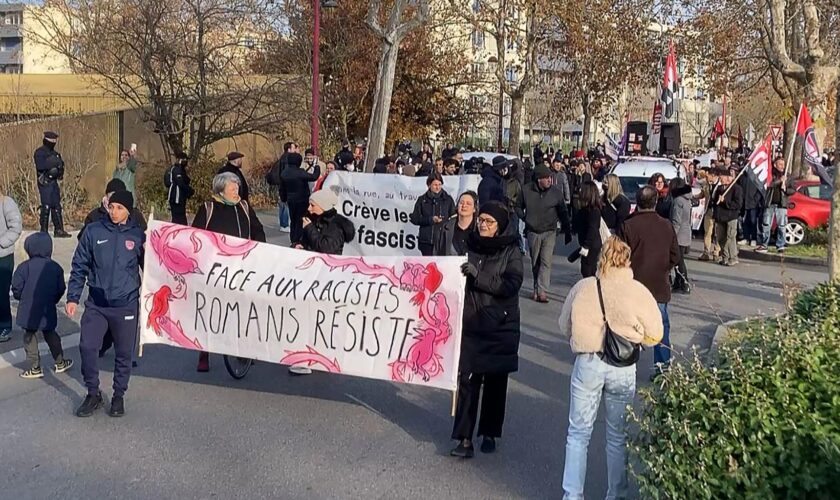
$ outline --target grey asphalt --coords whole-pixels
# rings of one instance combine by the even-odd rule
[[[29,382],[18,378],[18,368],[0,369],[0,462],[4,465],[1,498],[27,499],[63,495],[68,498],[455,498],[560,498],[572,355],[555,323],[564,297],[579,276],[577,266],[566,262],[567,249],[559,245],[553,269],[551,304],[532,303],[530,276],[522,290],[522,336],[520,368],[510,382],[505,431],[498,453],[466,461],[449,458],[451,393],[350,377],[319,374],[293,378],[282,365],[258,364],[244,380],[234,381],[225,371],[220,356],[211,356],[211,373],[195,373],[196,353],[163,346],[148,346],[133,375],[126,398],[127,416],[112,420],[102,412],[83,420],[71,415],[84,393],[78,364],[70,373]],[[678,354],[708,348],[717,324],[738,318],[782,311],[784,282],[807,287],[827,278],[824,269],[742,261],[735,269],[691,260],[688,267],[696,288],[691,296],[676,296],[671,306],[672,340]],[[605,491],[604,421],[597,421],[590,450],[586,497],[603,498]],[[638,366],[639,385],[646,385],[653,354],[647,350]],[[261,215],[275,243],[288,240],[277,232],[275,215]],[[103,358],[102,386],[110,394],[112,356]],[[58,260],[67,259],[72,247],[57,251]],[[78,349],[68,349],[69,356],[79,362]],[[68,331],[77,323],[63,318]],[[12,342],[20,343],[19,331]]]

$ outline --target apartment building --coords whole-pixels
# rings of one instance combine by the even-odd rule
[[[0,73],[11,74],[61,74],[72,73],[66,58],[50,49],[37,41],[41,26],[35,19],[34,15],[41,15],[48,14],[48,8],[18,3],[16,4],[0,4]]]

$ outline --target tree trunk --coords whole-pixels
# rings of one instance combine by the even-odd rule
[[[839,173],[835,171],[834,176],[834,189],[832,194],[832,198],[829,231],[829,280],[833,282],[840,279],[840,177]],[[838,109],[835,114],[835,145],[840,145],[840,83],[836,88],[836,92],[838,104]]]
[[[398,43],[391,44],[383,40],[380,44],[381,56],[378,68],[378,74],[375,88],[374,99],[368,134],[368,143],[365,160],[365,172],[372,172],[376,160],[384,154],[388,123],[399,47]]]
[[[520,133],[523,107],[524,103],[524,95],[516,91],[511,97],[511,113],[509,139],[508,153],[512,155],[519,156],[520,140]]]
[[[588,151],[589,147],[589,138],[591,130],[592,122],[592,114],[589,106],[587,102],[584,102],[583,111],[583,125],[581,145],[581,149],[584,151]]]

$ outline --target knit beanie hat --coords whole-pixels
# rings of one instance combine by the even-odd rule
[[[545,165],[541,164],[534,169],[534,175],[536,179],[539,179],[551,177],[551,173],[549,169]]]
[[[109,199],[109,203],[115,203],[119,204],[123,206],[129,211],[133,210],[134,201],[132,193],[126,190],[120,190],[113,192]]]
[[[126,190],[126,186],[122,180],[114,178],[116,179],[112,179],[107,183],[105,192],[106,194]]]
[[[330,189],[322,189],[313,193],[312,193],[309,199],[311,203],[315,204],[325,211],[333,210],[338,205],[338,196]]]
[[[498,234],[504,233],[509,223],[509,213],[506,207],[497,201],[492,201],[481,205],[478,215],[485,214],[489,215],[497,221],[498,225]]]

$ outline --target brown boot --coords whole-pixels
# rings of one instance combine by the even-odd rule
[[[209,372],[209,353],[203,351],[199,353],[199,358],[197,368],[197,372]]]

